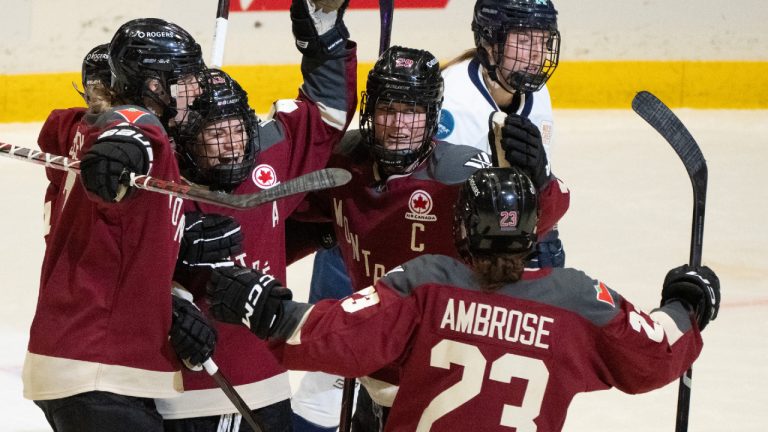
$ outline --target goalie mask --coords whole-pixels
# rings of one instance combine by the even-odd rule
[[[532,251],[536,241],[536,228],[538,221],[538,196],[532,182],[518,167],[510,168],[490,168],[477,170],[464,184],[460,190],[455,209],[453,230],[456,248],[463,259],[469,263],[473,257],[506,254],[524,254]]]
[[[143,18],[129,21],[121,26],[114,35],[109,48],[109,62],[113,73],[112,88],[120,98],[140,106],[147,106],[144,98],[148,98],[163,111],[156,113],[166,127],[177,125],[185,121],[186,109],[199,92],[198,84],[195,79],[197,73],[204,68],[200,46],[189,33],[177,25],[158,18]],[[159,83],[158,89],[150,87]]]
[[[364,139],[378,165],[380,173],[384,176],[411,172],[429,153],[432,147],[432,138],[437,128],[443,96],[443,79],[440,73],[438,60],[428,51],[392,46],[381,55],[368,76],[366,90],[362,95],[360,113],[360,129]]]
[[[476,47],[476,57],[487,71],[490,77],[508,91],[533,92],[541,89],[556,69],[559,60],[560,34],[557,28],[557,13],[551,0],[477,0],[475,7],[472,25]]]
[[[193,182],[209,186],[213,190],[231,191],[249,177],[259,150],[258,120],[254,112],[249,106],[246,92],[226,73],[216,68],[201,72],[199,80],[201,84],[201,93],[191,105],[188,120],[177,129],[175,136],[180,168],[183,176]]]

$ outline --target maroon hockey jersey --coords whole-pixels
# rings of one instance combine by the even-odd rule
[[[341,138],[355,112],[356,100],[356,50],[352,44],[343,57],[328,60],[310,71],[304,70],[305,81],[297,100],[281,100],[275,103],[273,117],[259,124],[259,133],[261,149],[250,177],[235,189],[234,194],[251,194],[270,188],[282,182],[325,167],[330,157],[333,147]],[[247,328],[219,322],[211,318],[218,331],[218,341],[214,355],[215,361],[252,410],[290,398],[291,393],[287,372],[276,360],[262,341],[256,340]],[[230,215],[239,221],[244,238],[242,253],[231,258],[236,265],[256,269],[285,281],[286,272],[285,220],[303,199],[305,195],[299,194],[249,210],[234,210],[188,201],[184,210]],[[165,419],[172,419],[216,415],[236,412],[233,406],[210,376],[203,372],[194,372],[184,368],[183,372],[185,393],[181,397],[157,401],[158,408]],[[205,296],[206,276],[191,281],[184,286],[193,293],[200,309],[207,312]]]
[[[313,208],[332,220],[340,249],[354,290],[360,290],[371,285],[392,268],[421,254],[440,254],[458,257],[454,244],[453,229],[454,206],[461,186],[468,177],[478,169],[490,166],[490,158],[486,153],[469,146],[438,143],[430,157],[409,175],[393,176],[384,181],[377,179],[373,162],[364,149],[356,148],[350,156],[335,156],[331,165],[347,169],[353,174],[351,182],[344,186],[320,192],[312,202]],[[555,178],[540,191],[540,219],[537,231],[541,235],[550,230],[566,211],[569,205],[569,191]],[[352,142],[351,146],[361,146],[359,131],[350,131],[344,139]],[[307,211],[299,217],[312,222],[313,213]],[[315,212],[314,221],[320,220]]]
[[[561,431],[574,394],[614,387],[629,393],[646,392],[669,383],[681,375],[697,357],[703,345],[700,334],[687,311],[677,302],[646,314],[603,283],[575,269],[544,269],[525,272],[523,280],[491,293],[481,290],[470,268],[447,256],[423,255],[391,271],[373,286],[339,301],[325,300],[313,306],[299,303],[287,303],[286,314],[275,336],[275,352],[288,369],[319,370],[345,376],[363,376],[390,364],[400,368],[400,388],[389,415],[385,431],[515,430]]]
[[[50,186],[46,194],[46,211],[49,221],[37,308],[30,330],[30,337],[23,375],[25,397],[32,399],[54,399],[94,390],[141,397],[174,396],[181,389],[177,373],[178,363],[168,340],[171,317],[170,283],[180,240],[182,200],[138,189],[119,203],[107,204],[89,196],[77,176],[72,173],[57,174],[49,171]],[[140,107],[121,106],[82,122],[80,110],[57,110],[52,112],[40,132],[39,143],[41,150],[79,160],[102,131],[118,123],[129,123],[141,130],[152,145],[153,157],[150,175],[166,180],[179,181],[179,172],[167,135],[156,117]]]

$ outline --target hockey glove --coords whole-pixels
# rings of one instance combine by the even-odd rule
[[[491,124],[489,130],[489,144],[504,151],[504,157],[510,165],[519,167],[530,177],[536,188],[540,189],[550,181],[550,170],[540,132],[536,126],[529,119],[516,114],[505,115],[501,124],[501,117],[505,113],[494,113],[491,117]]]
[[[240,225],[234,218],[216,214],[206,214],[195,212],[185,212],[185,224],[184,233],[181,242],[177,265],[183,265],[193,267],[216,267],[216,264],[227,260],[228,257],[239,254],[242,250],[242,245],[243,236]]]
[[[214,270],[207,287],[207,291],[210,298],[210,312],[213,317],[222,322],[245,325],[258,337],[264,339],[268,338],[277,326],[282,315],[284,300],[291,300],[293,294],[273,277],[250,269],[239,267],[229,267]]]
[[[91,148],[83,157],[80,164],[81,176],[84,187],[90,192],[106,202],[118,202],[123,198],[128,190],[128,186],[122,183],[129,173],[147,174],[151,166],[151,147],[150,143],[139,129],[129,126],[117,126],[103,132],[96,140]]]
[[[210,322],[206,319],[194,303],[173,294],[172,299],[173,304],[172,325],[169,333],[171,344],[180,359],[182,359],[186,366],[194,370],[200,370],[200,365],[212,356],[217,338],[217,332]]]
[[[684,265],[668,271],[663,284],[661,305],[676,301],[680,301],[695,313],[700,331],[704,329],[708,323],[717,317],[721,298],[719,280],[716,274],[709,268],[705,266],[693,268],[688,265]]]
[[[295,39],[295,44],[301,53],[308,56],[319,57],[325,56],[336,50],[344,48],[349,33],[343,21],[343,16],[350,0],[293,0],[290,9],[290,14],[292,22],[292,29]]]

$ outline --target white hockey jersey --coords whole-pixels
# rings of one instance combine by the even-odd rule
[[[490,153],[488,141],[489,118],[492,113],[501,110],[492,97],[482,78],[482,67],[477,60],[471,59],[448,67],[442,72],[445,82],[444,99],[436,139],[456,144],[469,145]],[[553,119],[552,106],[547,85],[537,92],[523,94],[516,113],[528,118],[539,128],[548,159],[551,163],[551,155],[553,128]]]

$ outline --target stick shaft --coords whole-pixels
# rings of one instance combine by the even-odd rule
[[[219,0],[218,5],[212,44],[212,50],[210,66],[214,68],[221,68],[223,61],[224,51],[228,26],[229,4],[229,0]]]
[[[262,432],[263,430],[254,417],[250,409],[245,402],[240,396],[232,385],[224,375],[220,371],[218,367],[211,358],[210,358],[203,363],[203,366],[207,373],[211,376],[227,397],[231,401],[238,411],[253,430],[255,432]]]

